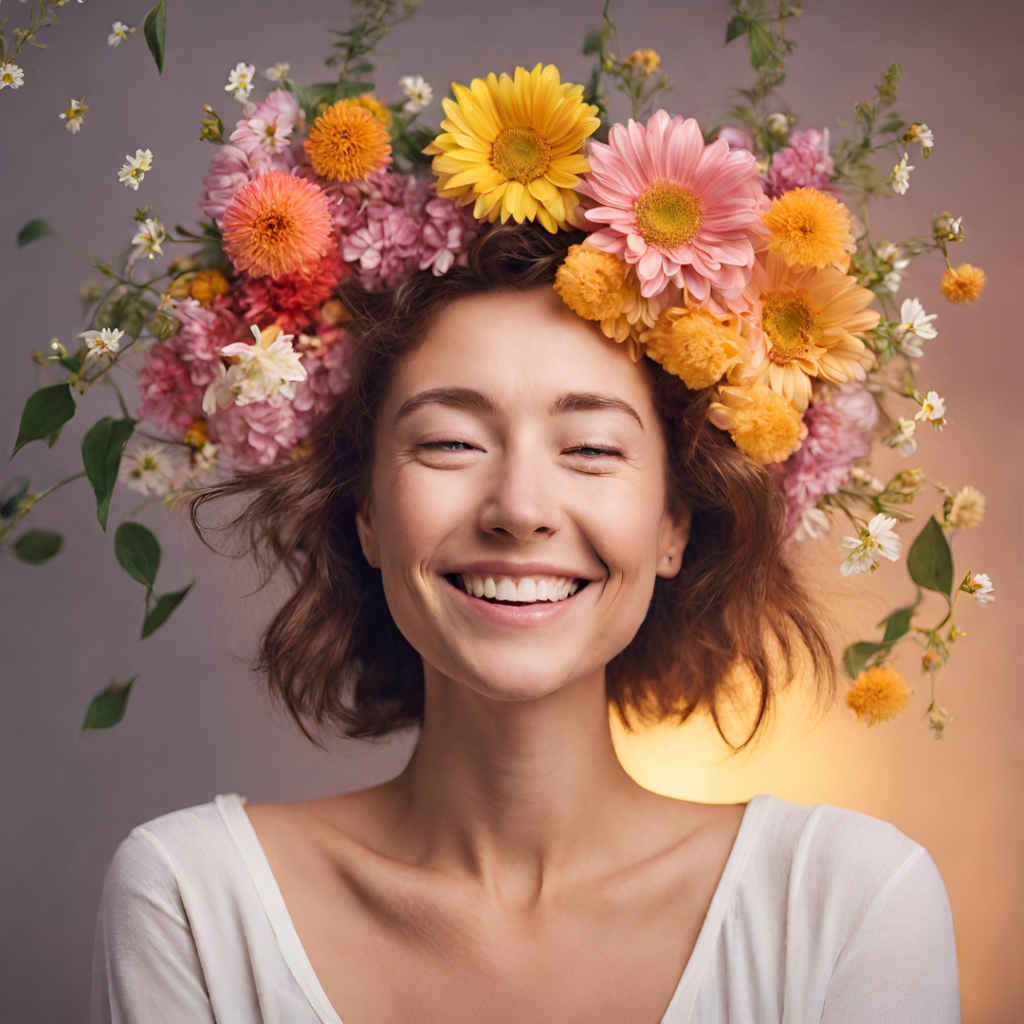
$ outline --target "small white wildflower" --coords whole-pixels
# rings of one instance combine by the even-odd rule
[[[945,424],[945,400],[939,397],[935,390],[929,390],[920,410],[915,414],[914,419],[926,420],[932,423],[937,431],[941,431]]]
[[[812,507],[803,510],[799,521],[794,529],[793,536],[798,541],[811,540],[826,536],[831,530],[831,521],[827,513],[816,507]]]
[[[229,81],[224,91],[233,92],[236,99],[246,102],[252,89],[255,72],[255,65],[239,62],[229,74]]]
[[[935,739],[941,739],[943,730],[954,720],[949,714],[946,709],[938,705],[933,705],[929,710],[927,715],[929,727],[933,732]]]
[[[15,90],[24,84],[24,73],[22,68],[11,62],[4,62],[0,61],[0,90],[8,87]]]
[[[930,154],[931,149],[934,148],[934,136],[932,131],[926,124],[914,122],[910,127],[903,137],[904,142],[910,142],[915,141],[919,142],[922,148],[923,155],[927,158]]]
[[[235,390],[235,403],[240,406],[266,400],[277,393],[290,400],[295,397],[294,382],[306,380],[308,376],[300,355],[291,344],[294,335],[282,334],[280,326],[275,324],[261,330],[255,325],[250,325],[256,343],[236,342],[221,349],[223,355],[240,359],[228,371],[229,382]]]
[[[901,540],[892,528],[898,522],[895,518],[878,513],[870,521],[866,527],[859,528],[859,537],[844,536],[839,551],[850,550],[849,554],[842,564],[841,571],[845,577],[854,572],[874,572],[879,564],[879,557],[884,557],[892,561],[898,560],[902,547]]]
[[[71,99],[69,108],[66,111],[59,114],[59,118],[66,121],[65,128],[73,134],[77,133],[80,129],[83,123],[83,118],[85,113],[89,112],[91,108],[85,105],[84,97],[80,100]]]
[[[115,48],[131,34],[137,30],[133,27],[131,27],[120,21],[115,21],[112,26],[113,31],[109,34],[107,39],[108,45]]]
[[[129,266],[140,258],[145,257],[152,259],[157,255],[163,255],[161,244],[166,238],[166,233],[163,225],[159,218],[146,218],[143,228],[132,238],[132,244],[136,247],[129,258]]]
[[[173,489],[178,472],[178,465],[161,444],[138,445],[123,457],[119,473],[120,481],[133,490],[145,496],[153,495],[162,497]]]
[[[789,131],[789,119],[785,113],[779,112],[774,112],[767,117],[766,122],[769,131],[778,136],[786,136]]]
[[[290,70],[290,63],[286,62],[280,62],[262,72],[264,77],[273,82],[282,82],[287,80]]]
[[[908,457],[916,451],[917,443],[914,435],[916,427],[914,420],[908,420],[901,416],[898,419],[898,429],[887,441],[889,447],[896,449],[901,456]]]
[[[891,270],[885,274],[882,282],[882,286],[891,293],[895,294],[899,290],[902,280],[902,276],[897,270]]]
[[[851,469],[851,478],[862,485],[868,490],[876,494],[884,490],[884,484],[865,467],[856,466]]]
[[[904,299],[901,305],[899,329],[904,336],[913,335],[922,339],[934,339],[938,332],[930,322],[937,319],[937,314],[926,314],[923,307],[917,298],[909,299]]]
[[[110,357],[118,351],[120,346],[120,340],[124,335],[124,331],[116,328],[103,328],[99,331],[91,330],[81,333],[77,336],[83,339],[87,346],[87,359],[93,358],[101,360],[105,357]]]
[[[890,265],[896,270],[903,270],[909,265],[910,259],[904,256],[903,249],[888,241],[882,241],[876,250],[878,258],[883,262]]]
[[[915,169],[913,165],[908,165],[907,160],[909,160],[905,151],[899,164],[894,167],[893,173],[889,180],[895,192],[901,195],[906,193],[909,187],[909,172]]]
[[[978,603],[983,605],[991,602],[995,600],[992,583],[988,575],[984,573],[973,573],[966,586],[971,595]]]
[[[407,100],[403,107],[405,113],[415,114],[421,111],[432,102],[433,94],[432,87],[419,75],[411,76],[407,75],[399,79],[399,84],[402,88]]]
[[[969,484],[962,487],[953,498],[947,518],[949,525],[957,529],[968,529],[977,527],[984,519],[987,503],[986,496],[975,487]]]
[[[136,149],[135,157],[126,154],[127,163],[123,165],[119,172],[118,179],[128,187],[137,190],[146,173],[152,169],[153,153],[149,150]]]

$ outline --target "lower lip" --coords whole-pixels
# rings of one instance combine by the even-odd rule
[[[543,626],[558,620],[586,594],[595,588],[597,581],[592,581],[585,587],[580,588],[568,598],[555,602],[545,601],[521,606],[495,603],[470,595],[441,576],[441,580],[445,588],[453,594],[455,600],[491,624],[504,626],[533,627]]]

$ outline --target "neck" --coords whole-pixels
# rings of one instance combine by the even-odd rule
[[[500,700],[487,697],[432,671],[427,667],[424,723],[419,743],[406,769],[392,784],[403,833],[415,849],[416,859],[439,870],[471,875],[504,902],[533,902],[545,886],[556,887],[582,875],[592,876],[625,863],[642,827],[641,812],[660,798],[638,786],[622,769],[613,747],[603,671],[538,699]]]

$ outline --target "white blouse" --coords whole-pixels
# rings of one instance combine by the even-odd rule
[[[660,1024],[854,1024],[960,1024],[958,967],[950,905],[941,876],[928,851],[889,823],[863,813],[827,804],[800,805],[766,793],[751,798],[694,948]],[[105,881],[96,925],[91,1024],[343,1024],[312,969],[240,795],[227,793],[201,805],[174,811],[134,828],[116,850]]]

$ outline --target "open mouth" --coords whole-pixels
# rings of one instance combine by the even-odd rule
[[[521,601],[508,601],[482,596],[478,597],[465,589],[458,574],[448,573],[443,576],[450,585],[464,594],[487,603],[512,607],[527,607],[560,604],[571,600],[585,589],[592,581],[588,579],[578,579],[574,581],[577,585],[576,589],[570,596],[557,601],[538,600],[525,602]]]

